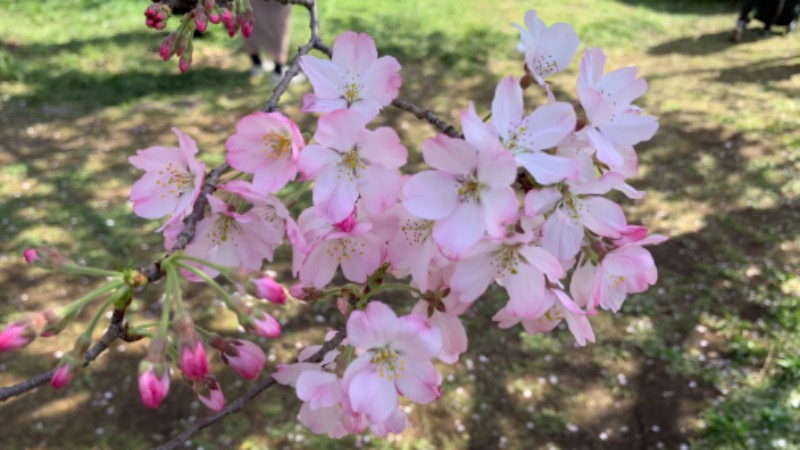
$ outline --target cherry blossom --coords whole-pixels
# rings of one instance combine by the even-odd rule
[[[474,137],[470,142],[442,135],[426,140],[422,146],[423,157],[426,163],[435,169],[422,171],[412,176],[403,187],[403,205],[412,214],[420,218],[435,221],[432,235],[434,240],[445,254],[457,256],[464,253],[486,233],[497,239],[504,235],[506,226],[516,221],[519,206],[514,190],[510,187],[516,176],[516,164],[511,153],[502,147],[498,141],[484,130],[482,123],[474,125],[477,118],[472,107],[461,116],[465,135]]]
[[[179,147],[153,147],[137,151],[137,155],[129,157],[129,161],[136,167],[147,171],[133,186],[130,197],[135,213],[141,217],[152,219],[173,215],[167,223],[172,223],[181,219],[185,213],[190,212],[193,204],[200,194],[205,174],[205,165],[194,158],[198,151],[195,141],[176,128],[171,129],[179,138]]]
[[[313,200],[319,214],[333,223],[341,222],[350,214],[358,198],[362,198],[364,206],[371,215],[379,214],[396,203],[400,191],[401,177],[399,169],[406,162],[407,151],[394,130],[385,126],[372,131],[365,128],[366,122],[357,112],[342,110],[320,118],[314,140],[318,143],[307,145],[300,155],[299,168],[305,179],[314,179]]]
[[[318,289],[322,289],[332,280],[338,266],[341,266],[343,274],[348,280],[362,284],[383,262],[386,253],[384,241],[371,233],[372,223],[364,219],[357,218],[356,209],[343,221],[333,225],[318,215],[314,207],[304,211],[297,220],[301,234],[295,237],[293,241],[296,247],[294,268],[299,271],[299,279],[304,284],[311,285]],[[304,246],[308,247],[307,254],[296,250]]]
[[[169,378],[169,370],[163,366],[160,367],[145,360],[140,366],[140,371],[138,381],[139,389],[142,401],[148,408],[156,409],[169,392],[170,379]]]
[[[492,106],[492,125],[505,147],[512,151],[518,163],[526,169],[540,184],[547,185],[561,181],[566,178],[573,179],[580,177],[580,169],[576,161],[560,156],[551,155],[543,150],[554,148],[574,131],[576,123],[575,111],[569,103],[555,102],[540,106],[532,112],[524,113],[523,92],[518,80],[511,76],[505,78],[498,84]]]
[[[211,339],[210,344],[220,351],[220,356],[224,363],[229,366],[245,379],[257,379],[264,366],[266,359],[265,355],[262,349],[252,342],[241,339],[225,339],[217,337]]]
[[[440,331],[427,325],[424,315],[412,314],[398,318],[391,308],[380,302],[374,301],[369,303],[365,311],[353,311],[347,323],[347,332],[350,343],[364,352],[348,366],[343,379],[343,388],[354,412],[364,413],[369,423],[384,423],[397,407],[397,394],[417,403],[430,403],[440,397],[441,376],[430,360],[441,352],[442,340]]]
[[[245,173],[253,174],[254,191],[264,194],[277,192],[296,176],[299,153],[304,145],[304,140],[296,124],[282,114],[276,112],[272,113],[256,112],[241,119],[237,125],[237,132],[226,141],[226,161],[234,168]]]
[[[203,379],[195,381],[193,386],[199,400],[212,411],[219,411],[225,406],[225,398],[218,381],[213,377],[208,376]]]
[[[547,27],[534,10],[528,10],[524,19],[527,30],[516,24],[513,25],[519,30],[525,53],[525,61],[528,69],[538,84],[546,86],[545,78],[562,71],[568,67],[580,41],[572,26],[565,23],[557,23]]]
[[[335,41],[332,50],[332,60],[324,60],[308,55],[301,56],[299,64],[314,88],[314,94],[306,94],[303,100],[303,112],[316,112],[327,113],[332,111],[350,108],[362,115],[367,122],[373,118],[397,96],[402,80],[399,74],[401,67],[394,57],[388,56],[378,58],[375,43],[368,34],[349,31],[341,34]]]

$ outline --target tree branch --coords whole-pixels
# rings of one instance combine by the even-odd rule
[[[419,107],[409,102],[397,98],[392,101],[391,105],[400,109],[411,113],[419,119],[428,121],[432,125],[443,133],[453,138],[463,139],[463,135],[452,125],[437,116],[430,110]]]
[[[163,445],[155,448],[154,450],[172,450],[181,445],[192,436],[201,430],[207,427],[229,415],[240,411],[251,400],[272,386],[276,384],[276,380],[270,375],[244,394],[226,405],[226,407],[218,412],[211,414],[197,421],[178,435]],[[326,354],[338,347],[346,337],[346,329],[343,328],[332,338],[324,343],[322,347],[312,356],[300,362],[318,363],[322,361]]]
[[[83,355],[84,367],[94,360],[114,342],[118,338],[124,338],[126,335],[126,326],[124,323],[125,309],[116,309],[113,314],[110,325],[105,331],[101,339],[97,342]],[[47,372],[35,376],[15,385],[7,387],[0,388],[0,401],[4,401],[8,399],[25,393],[45,383],[49,382],[55,372],[55,368]]]

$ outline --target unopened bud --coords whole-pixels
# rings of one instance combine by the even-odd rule
[[[15,321],[6,326],[0,334],[0,351],[6,351],[24,347],[30,343],[38,335],[41,328],[43,328],[46,321],[42,313],[30,313]]]
[[[178,35],[176,31],[171,32],[162,42],[160,50],[160,55],[163,60],[166,61],[175,53],[176,49],[176,42]]]
[[[179,68],[181,73],[185,73],[191,65],[192,61],[192,57],[191,44],[188,49],[181,56],[179,62]]]
[[[208,17],[204,8],[199,4],[195,9],[195,25],[197,30],[201,33],[205,32],[207,28],[208,21]]]
[[[271,277],[264,275],[251,281],[254,291],[255,296],[261,299],[263,299],[275,304],[285,304],[286,300],[286,294],[284,288]]]
[[[213,411],[219,411],[224,407],[225,403],[224,396],[218,381],[213,376],[208,376],[201,380],[196,380],[193,384],[193,388],[199,399],[206,406]]]

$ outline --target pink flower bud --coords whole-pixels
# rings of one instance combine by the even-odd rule
[[[192,60],[191,53],[186,53],[182,54],[179,61],[179,68],[181,72],[181,73],[185,73],[187,71],[191,64]]]
[[[229,26],[234,23],[234,21],[232,13],[229,9],[222,9],[222,11],[220,14],[220,20],[227,26]]]
[[[299,283],[294,285],[289,288],[289,295],[299,300],[304,300],[306,297],[306,291],[304,285]]]
[[[149,361],[145,360],[140,364],[139,385],[140,395],[143,403],[149,408],[156,409],[168,393],[170,381],[167,367],[163,364],[155,364]]]
[[[206,10],[210,10],[215,7],[215,0],[205,0],[203,4],[204,4],[204,7]]]
[[[198,5],[195,9],[195,25],[197,30],[201,33],[205,32],[207,28],[208,21],[208,17],[205,10],[202,5]]]
[[[259,298],[263,299],[275,304],[285,304],[286,300],[286,294],[284,288],[272,278],[268,276],[263,276],[252,281],[255,291],[255,295]]]
[[[342,315],[347,316],[349,312],[349,308],[350,306],[347,299],[344,297],[338,297],[336,301],[336,304],[337,308]]]
[[[59,389],[69,384],[73,378],[78,366],[72,356],[67,356],[60,362],[54,374],[51,378],[51,386],[56,389]]]
[[[278,321],[265,311],[256,310],[244,326],[248,332],[256,335],[269,338],[274,338],[279,337],[282,333],[281,327]]]
[[[213,411],[219,411],[225,406],[225,399],[218,381],[213,377],[208,376],[201,381],[195,381],[193,386],[199,400],[210,409]]]
[[[151,18],[147,18],[145,22],[147,27],[150,28],[154,28],[157,22]]]
[[[220,23],[221,21],[221,17],[219,13],[215,10],[211,11],[211,9],[208,13],[208,18],[211,23],[216,24]]]
[[[23,322],[18,321],[10,324],[0,333],[0,351],[12,350],[26,346],[35,336],[35,334],[31,335],[30,331]]]
[[[166,28],[167,23],[166,19],[165,21],[161,21],[155,24],[154,28],[157,30],[162,30],[165,28]]]
[[[31,313],[9,324],[0,334],[0,351],[6,351],[24,347],[30,343],[38,334],[41,329],[45,326],[46,320],[43,313]]]
[[[180,355],[180,367],[185,376],[191,380],[200,380],[205,378],[208,373],[208,362],[204,346],[202,342],[195,331],[193,323],[189,317],[185,315],[184,316],[176,318],[175,323],[177,330]]]
[[[246,340],[232,339],[225,339],[218,336],[212,340],[211,345],[220,350],[221,359],[241,376],[247,379],[257,379],[264,366],[266,359],[263,351],[254,343]]]
[[[38,254],[36,249],[31,248],[24,251],[23,252],[23,256],[27,264],[33,264],[41,258]]]
[[[160,55],[163,60],[167,61],[175,51],[175,44],[177,37],[177,32],[171,32],[162,42],[160,50]]]

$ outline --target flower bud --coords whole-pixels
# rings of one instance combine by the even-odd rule
[[[203,343],[195,331],[193,323],[189,317],[185,315],[175,320],[178,337],[178,347],[180,359],[180,367],[185,376],[191,380],[199,380],[205,378],[208,373],[208,361]]]
[[[218,8],[215,7],[214,9],[208,9],[208,17],[209,21],[213,24],[217,24],[220,23],[221,19],[220,12],[219,14]]]
[[[31,248],[24,251],[23,252],[23,256],[27,264],[33,264],[40,259],[36,249]]]
[[[201,33],[205,32],[207,28],[208,21],[208,17],[205,10],[202,5],[198,5],[195,9],[195,25],[197,30]]]
[[[165,339],[161,337],[155,337],[151,341],[147,357],[140,363],[138,380],[140,395],[143,403],[149,408],[156,409],[168,393],[170,384],[169,367],[166,362],[165,355],[167,343]]]
[[[286,294],[284,288],[271,277],[265,275],[251,281],[255,292],[255,296],[261,299],[263,299],[275,304],[285,304],[286,300]]]
[[[242,31],[243,37],[248,38],[252,34],[254,23],[255,21],[253,11],[248,9],[237,17],[237,21]]]
[[[56,249],[47,247],[41,248],[30,248],[23,251],[23,256],[27,264],[56,270],[61,268],[65,265],[71,263],[69,259],[60,254]]]
[[[72,380],[77,370],[81,366],[81,362],[72,355],[68,354],[61,359],[54,374],[51,378],[51,386],[56,389],[59,389],[69,384]]]
[[[256,309],[242,324],[246,331],[254,335],[270,338],[274,338],[279,337],[282,333],[281,324],[272,316],[264,311]]]
[[[252,342],[245,340],[225,338],[217,335],[211,340],[210,344],[219,350],[221,359],[241,376],[247,379],[257,379],[265,364],[266,358],[262,349]]]
[[[169,60],[170,57],[175,53],[176,49],[176,42],[178,35],[176,31],[171,32],[162,42],[160,50],[160,57],[165,61]]]
[[[0,351],[6,351],[21,348],[27,345],[39,334],[39,330],[44,327],[46,320],[42,313],[31,313],[9,324],[0,334]]]
[[[189,43],[183,53],[180,57],[179,64],[179,68],[181,73],[185,73],[191,65],[192,59],[193,46],[190,40]]]
[[[296,299],[300,300],[304,300],[307,295],[306,287],[302,284],[298,283],[299,284],[292,285],[289,289],[289,295]]]
[[[225,404],[225,398],[218,382],[214,377],[208,376],[201,380],[195,381],[193,384],[193,388],[198,397],[199,400],[210,409],[216,412],[221,410]]]

